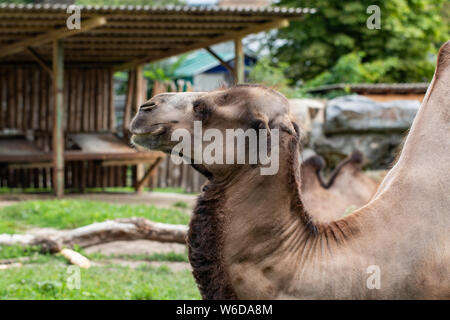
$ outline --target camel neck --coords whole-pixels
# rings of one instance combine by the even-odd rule
[[[300,166],[298,160],[298,140],[292,136],[285,136],[281,143],[280,150],[280,166],[278,174],[271,176],[260,175],[259,167],[252,169],[248,168],[241,174],[235,175],[232,180],[224,182],[210,182],[205,191],[199,198],[191,222],[188,236],[189,254],[190,261],[193,267],[193,272],[203,298],[210,299],[226,299],[237,298],[234,290],[235,272],[229,268],[236,261],[241,262],[246,259],[259,260],[284,251],[289,241],[297,241],[299,246],[305,241],[315,236],[318,232],[303,207],[300,196]]]

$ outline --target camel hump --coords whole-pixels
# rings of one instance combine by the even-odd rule
[[[444,71],[450,64],[450,40],[449,40],[443,44],[440,49],[438,54],[436,71],[436,75],[439,75],[439,73]]]
[[[312,167],[318,170],[322,170],[325,166],[325,160],[319,155],[315,155],[310,157],[303,162],[304,165],[307,165]]]
[[[355,150],[349,156],[339,163],[337,167],[333,170],[330,176],[328,183],[326,184],[326,188],[330,188],[341,173],[341,172],[347,168],[348,168],[353,171],[357,171],[361,169],[361,166],[363,162],[363,155],[359,150]]]

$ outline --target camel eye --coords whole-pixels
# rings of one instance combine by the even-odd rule
[[[195,101],[193,104],[193,108],[194,112],[196,112],[197,113],[202,111],[202,105],[201,101]]]
[[[205,101],[198,100],[193,103],[193,112],[202,117],[206,117],[209,113],[209,109],[207,105],[203,102]]]

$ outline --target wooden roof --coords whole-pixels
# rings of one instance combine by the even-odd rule
[[[81,10],[81,30],[67,30],[66,19],[71,15],[67,13],[67,5],[26,5],[0,4],[0,63],[23,62],[33,62],[33,52],[47,61],[51,61],[52,39],[64,39],[65,63],[70,64],[90,63],[115,65],[118,70],[128,68],[140,63],[147,63],[251,34],[288,25],[288,20],[301,18],[305,14],[315,13],[315,9],[303,8],[290,8],[268,7],[264,8],[222,7],[193,7],[175,6],[161,7],[139,6],[79,6]]]

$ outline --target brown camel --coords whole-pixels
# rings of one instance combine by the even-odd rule
[[[301,182],[302,200],[306,209],[315,223],[328,223],[336,220],[344,216],[349,210],[353,210],[367,204],[376,191],[378,184],[375,180],[369,177],[361,170],[363,157],[359,151],[355,151],[340,163],[331,174],[327,182],[324,182],[321,172],[325,166],[325,162],[322,157],[317,155],[309,158],[304,161],[301,166]]]
[[[189,257],[200,292],[205,299],[390,299],[450,299],[450,195],[450,40],[440,50],[435,75],[409,133],[399,160],[387,175],[370,202],[350,215],[328,224],[314,223],[303,205],[300,189],[300,167],[298,163],[298,131],[290,119],[288,101],[276,91],[259,86],[238,86],[227,90],[208,93],[178,93],[157,95],[143,106],[130,124],[134,143],[145,147],[169,152],[177,142],[171,141],[170,136],[174,129],[183,128],[192,133],[194,119],[202,120],[204,128],[269,128],[273,136],[280,129],[279,158],[279,169],[276,175],[261,175],[258,166],[247,164],[193,164],[209,178],[209,186],[199,198],[191,220],[188,235]]]
[[[316,155],[309,158],[302,162],[301,168],[302,200],[313,221],[317,223],[328,223],[341,218],[352,210],[359,208],[368,203],[377,190],[379,183],[365,174],[361,169],[363,157],[360,151],[354,151],[351,155],[339,163],[330,175],[330,177],[326,183],[321,173],[325,167],[325,160],[320,156]]]

